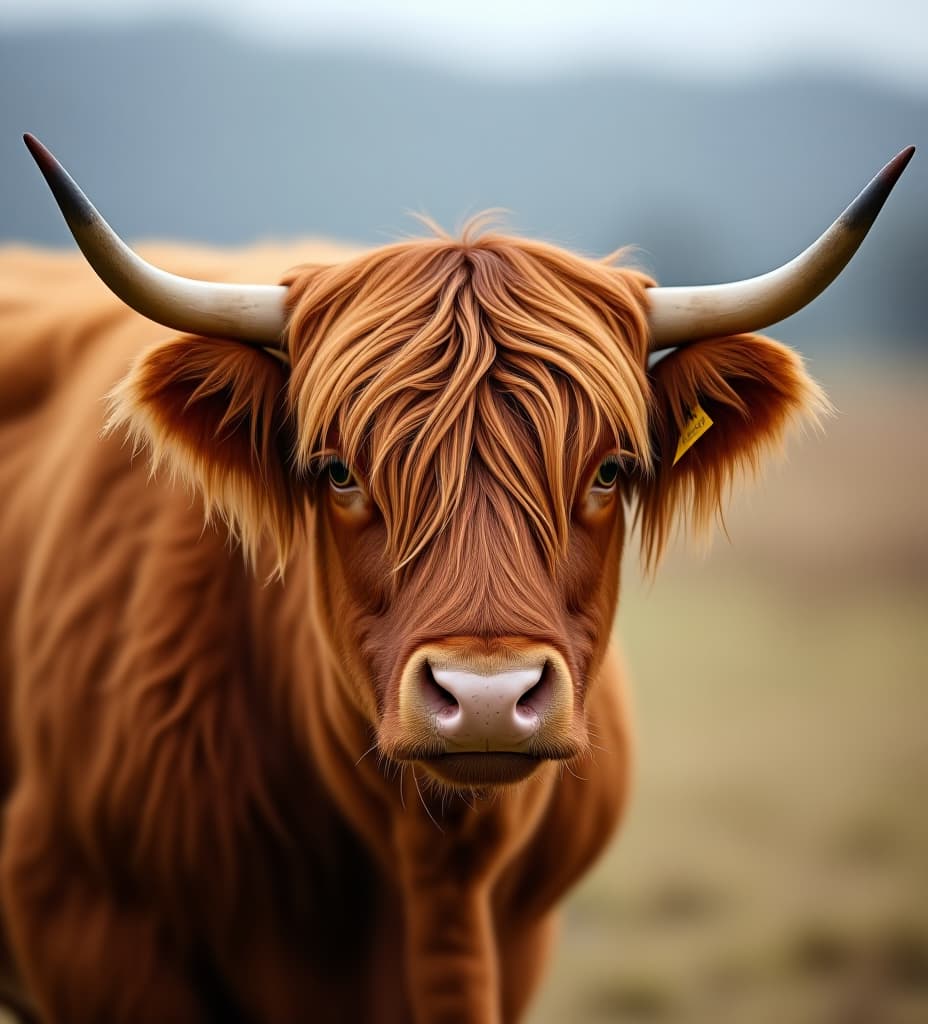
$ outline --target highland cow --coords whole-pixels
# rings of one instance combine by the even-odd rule
[[[221,254],[164,249],[156,257],[206,281],[157,271],[119,241],[48,151],[27,140],[90,264],[128,306],[111,299],[76,258],[12,249],[0,255],[0,521],[2,640],[0,647],[0,897],[9,998],[59,1024],[342,1021],[494,1024],[519,1020],[542,974],[559,900],[603,848],[620,818],[629,785],[629,733],[623,669],[610,638],[628,517],[636,518],[647,564],[655,565],[676,520],[700,526],[711,520],[733,475],[779,445],[789,423],[817,417],[827,402],[793,350],[751,333],[796,311],[831,281],[855,251],[912,152],[900,153],[810,250],[782,269],[752,280],[702,288],[660,289],[640,272],[473,226],[457,239],[441,234],[336,259],[307,247]],[[272,284],[230,284],[249,275]]]

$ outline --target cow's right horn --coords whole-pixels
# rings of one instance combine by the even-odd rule
[[[148,318],[175,330],[215,337],[237,339],[276,348],[281,346],[287,319],[285,303],[288,288],[277,285],[243,285],[202,281],[173,275],[149,264],[129,248],[109,226],[57,159],[33,135],[25,134],[24,140],[45,178],[81,251],[104,283],[125,303]]]

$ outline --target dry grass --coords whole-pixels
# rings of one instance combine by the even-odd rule
[[[824,372],[841,415],[822,437],[791,446],[791,462],[738,503],[728,521],[733,547],[718,539],[708,560],[675,553],[653,586],[640,584],[630,563],[618,626],[634,674],[640,747],[635,801],[619,840],[569,903],[554,969],[531,1018],[532,1024],[611,1021],[890,1024],[928,1020],[928,497],[928,374],[923,367],[879,374]]]

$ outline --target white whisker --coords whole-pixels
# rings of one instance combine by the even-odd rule
[[[443,833],[444,831],[432,814],[428,807],[419,785],[419,781],[414,766],[412,769],[412,774],[416,788],[420,801],[428,816],[437,829]]]

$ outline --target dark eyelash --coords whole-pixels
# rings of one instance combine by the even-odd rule
[[[313,457],[311,464],[311,471],[313,475],[320,476],[326,473],[333,464],[344,461],[337,452],[330,451],[319,454]]]
[[[607,456],[604,462],[617,463],[620,473],[627,474],[631,473],[639,469],[640,463],[639,457],[633,451],[621,450],[618,452],[614,452]]]

